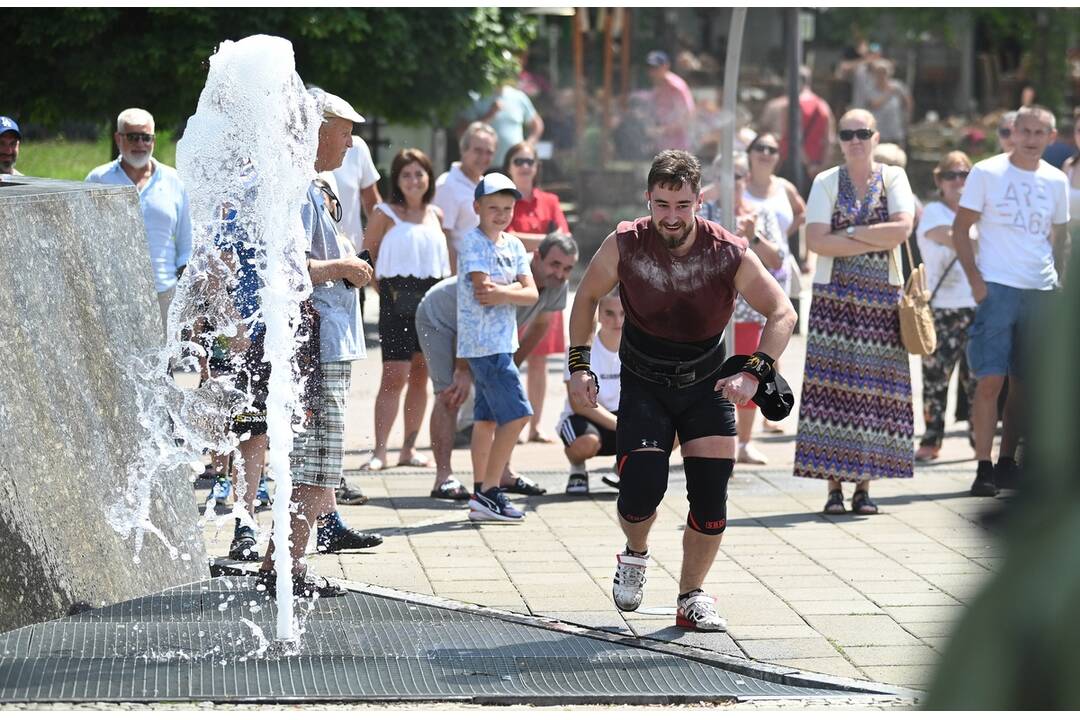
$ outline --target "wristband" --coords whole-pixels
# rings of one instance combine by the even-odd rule
[[[761,382],[767,382],[773,375],[773,367],[775,362],[771,357],[759,351],[749,357],[746,362],[741,371],[749,374],[755,377]]]
[[[567,364],[568,369],[571,374],[580,370],[589,370],[591,361],[591,348],[588,346],[573,346],[568,349]]]

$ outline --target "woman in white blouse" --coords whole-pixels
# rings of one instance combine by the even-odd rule
[[[386,467],[389,435],[398,413],[401,394],[405,387],[404,437],[397,464],[421,467],[429,466],[428,459],[413,449],[426,412],[428,375],[425,361],[419,345],[415,323],[416,309],[427,290],[440,279],[451,275],[448,242],[443,230],[441,210],[431,203],[435,190],[432,166],[426,155],[418,149],[402,149],[395,156],[391,164],[390,202],[377,204],[365,236],[365,245],[375,261],[376,286],[380,297],[379,331],[382,354],[382,374],[375,405],[375,448],[362,469],[376,471]]]
[[[838,135],[845,163],[816,176],[808,200],[806,240],[808,248],[819,254],[814,280],[793,475],[828,480],[828,496],[824,512],[832,514],[845,513],[842,482],[855,483],[851,509],[858,514],[877,514],[878,508],[868,494],[871,479],[913,476],[913,415],[908,355],[900,340],[898,304],[902,280],[899,248],[911,231],[914,201],[906,175],[901,168],[872,162],[872,152],[879,139],[872,113],[856,108],[840,118]]]
[[[969,373],[965,356],[968,330],[974,320],[976,304],[966,276],[958,262],[952,240],[952,227],[966,179],[973,164],[964,152],[956,151],[946,154],[932,172],[941,200],[928,203],[923,210],[916,233],[916,237],[927,273],[927,284],[932,292],[931,304],[938,342],[934,354],[922,357],[923,404],[926,429],[915,456],[915,461],[924,462],[938,458],[944,434],[944,422],[949,382],[954,368],[959,364],[959,384],[971,407],[974,400],[975,378]]]

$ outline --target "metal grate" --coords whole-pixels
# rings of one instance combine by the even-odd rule
[[[658,703],[675,701],[855,695],[861,690],[812,682],[810,688],[778,674],[773,681],[729,671],[695,659],[517,622],[480,613],[442,608],[358,592],[316,602],[313,608],[300,610],[305,629],[299,653],[287,657],[260,651],[266,644],[244,620],[254,623],[271,639],[275,621],[274,604],[254,590],[250,577],[222,577],[0,635],[0,701],[282,700],[466,700],[494,702],[591,702]]]

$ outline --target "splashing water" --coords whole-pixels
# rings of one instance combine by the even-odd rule
[[[278,639],[296,638],[298,631],[293,611],[289,549],[289,508],[292,485],[289,460],[303,383],[295,365],[301,302],[312,292],[305,259],[307,241],[299,213],[314,172],[321,109],[296,74],[292,45],[285,39],[261,35],[223,43],[210,59],[210,70],[196,110],[177,146],[177,169],[189,193],[193,236],[192,255],[169,310],[167,346],[148,357],[134,358],[128,371],[136,375],[143,440],[129,470],[129,485],[109,514],[111,524],[126,537],[134,532],[136,559],[147,531],[169,543],[148,517],[152,498],[161,489],[167,473],[202,457],[202,453],[236,454],[240,437],[231,431],[232,419],[255,400],[248,384],[234,381],[251,344],[262,340],[262,360],[270,364],[266,405],[268,474],[276,480],[274,511],[275,565],[278,571]],[[168,371],[170,364],[205,374],[210,359],[230,367],[191,390],[178,387]],[[240,501],[233,514],[250,521]],[[243,496],[242,481],[237,483],[238,498]]]

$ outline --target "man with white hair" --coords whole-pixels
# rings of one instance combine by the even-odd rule
[[[138,192],[163,327],[166,323],[168,311],[178,279],[188,262],[191,253],[192,237],[188,195],[176,170],[152,158],[155,139],[154,117],[144,109],[129,108],[119,114],[114,139],[121,153],[117,159],[93,169],[85,181],[106,184],[134,185]]]

